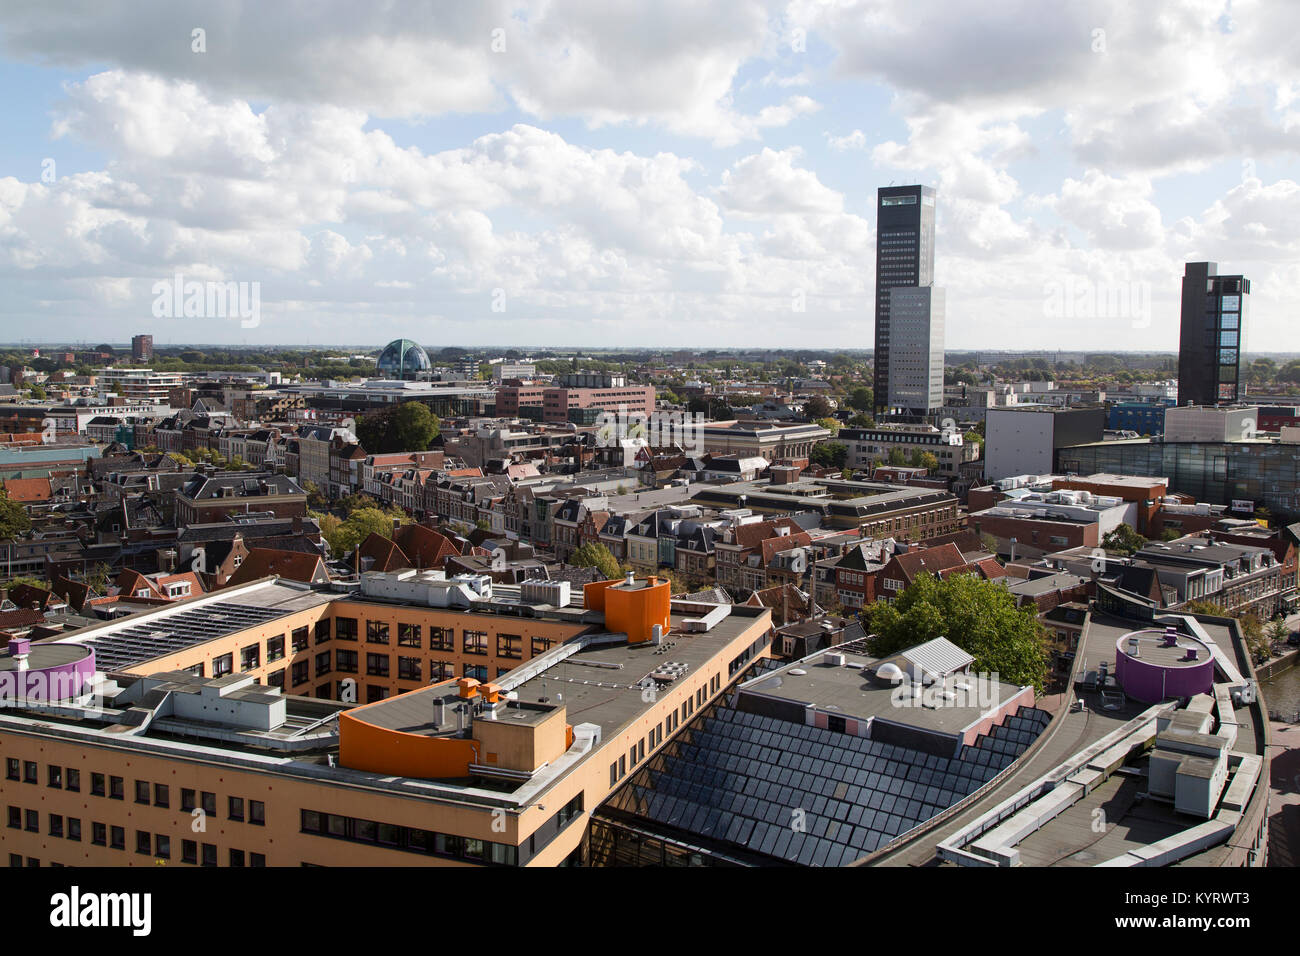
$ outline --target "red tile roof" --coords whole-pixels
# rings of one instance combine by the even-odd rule
[[[7,493],[10,500],[23,503],[37,503],[47,501],[52,497],[51,483],[48,478],[12,478],[1,483]]]

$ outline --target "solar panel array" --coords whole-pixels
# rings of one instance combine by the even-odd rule
[[[607,807],[635,816],[652,830],[657,825],[731,844],[747,853],[758,853],[797,865],[840,866],[865,856],[967,796],[989,780],[1029,745],[1050,717],[1044,712],[1024,707],[979,743],[994,738],[988,746],[964,748],[959,758],[951,758],[733,709],[734,698],[705,712],[611,797]],[[984,759],[967,758],[972,750]]]
[[[118,671],[162,655],[186,649],[202,642],[260,624],[283,615],[284,611],[223,602],[207,605],[167,616],[152,622],[125,627],[93,640],[97,669],[107,672]]]

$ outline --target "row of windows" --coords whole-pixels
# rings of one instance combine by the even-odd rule
[[[169,835],[137,830],[135,834],[135,853],[162,860],[171,859],[171,839]],[[92,845],[118,850],[126,850],[126,832],[124,827],[93,821],[90,841]],[[51,813],[47,815],[48,836],[58,838],[65,838],[72,842],[82,842],[82,824],[80,819]],[[8,809],[8,828],[40,833],[39,811],[22,809],[11,805]],[[265,854],[255,852],[247,855],[243,850],[231,849],[229,853],[229,866],[265,867]],[[182,843],[182,862],[196,864],[199,860],[199,846],[195,841],[185,839]],[[202,861],[205,866],[217,866],[217,846],[210,844],[202,844]],[[13,861],[17,855],[11,853],[10,866],[22,865]]]
[[[479,863],[514,866],[518,861],[518,850],[515,846],[473,838],[303,809],[301,813],[301,832],[321,836],[415,853],[447,857]]]
[[[228,800],[227,819],[265,825],[265,805],[262,801],[230,796]],[[134,800],[136,804],[165,808],[170,808],[170,789],[168,785],[136,779],[134,783]],[[90,776],[90,795],[117,800],[125,800],[125,781],[124,777],[92,772]],[[81,789],[81,770],[52,764],[47,766],[47,787],[78,793]],[[201,805],[205,813],[215,816],[217,812],[217,798],[215,793],[184,788],[181,791],[181,809],[189,813]],[[35,761],[21,761],[16,758],[6,758],[6,779],[38,784],[39,768]]]

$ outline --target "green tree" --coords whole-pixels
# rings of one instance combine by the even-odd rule
[[[837,469],[842,469],[847,465],[848,449],[846,445],[839,442],[828,441],[820,443],[814,447],[810,455],[810,461],[818,466]]]
[[[803,408],[803,413],[805,418],[810,421],[828,417],[833,413],[833,409],[828,401],[820,396],[813,396],[804,403]]]
[[[906,454],[901,447],[895,447],[890,450],[887,460],[890,466],[899,467],[907,466],[907,458]]]
[[[10,499],[6,488],[0,485],[0,540],[7,540],[12,539],[30,530],[31,522],[23,505]]]
[[[103,562],[99,562],[84,576],[84,583],[94,592],[101,595],[105,593],[112,579],[110,566]]]
[[[364,416],[355,423],[358,440],[367,452],[374,454],[427,450],[439,433],[440,423],[427,406],[419,401],[408,401],[396,406]]]
[[[1285,642],[1289,636],[1290,630],[1284,617],[1277,617],[1272,620],[1267,627],[1266,631],[1270,643]]]
[[[596,568],[606,581],[621,577],[621,568],[618,561],[605,545],[597,542],[589,542],[582,545],[573,552],[569,559],[569,563],[578,567],[589,567]]]
[[[308,507],[317,510],[327,507],[327,500],[315,483],[309,480],[304,479],[300,483],[307,496]]]
[[[918,467],[926,468],[932,474],[937,473],[939,469],[939,459],[931,452],[922,451],[917,455],[914,464]]]
[[[869,413],[873,410],[874,402],[874,395],[872,389],[864,386],[859,386],[852,389],[848,394],[846,402],[848,406],[860,412]]]
[[[1044,634],[1032,604],[1017,608],[1013,595],[998,582],[986,580],[974,574],[960,574],[941,580],[927,573],[914,580],[893,603],[875,602],[862,612],[870,634],[868,649],[874,656],[885,657],[942,635],[975,658],[973,670],[997,674],[1000,681],[1020,685],[1032,685],[1038,693],[1043,689],[1047,667]]]
[[[835,434],[844,426],[839,421],[833,418],[828,417],[816,420],[815,424]]]
[[[1146,545],[1148,539],[1137,533],[1129,524],[1122,523],[1103,536],[1101,544],[1106,551],[1114,552],[1126,555],[1134,554]]]

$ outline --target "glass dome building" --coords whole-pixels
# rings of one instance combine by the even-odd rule
[[[430,377],[432,366],[429,358],[423,347],[413,341],[406,339],[399,339],[391,342],[382,350],[377,361],[377,371],[380,377],[397,380],[412,380]]]

